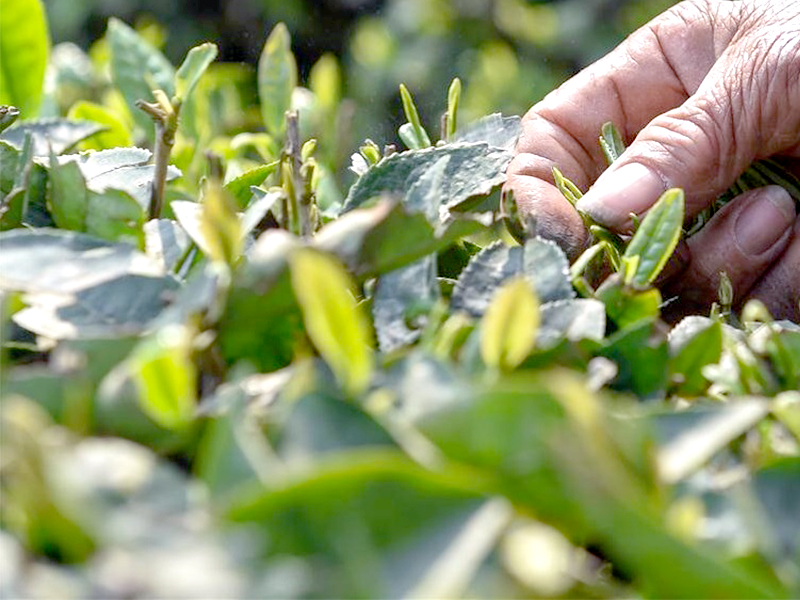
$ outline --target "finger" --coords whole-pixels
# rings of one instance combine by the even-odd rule
[[[689,311],[701,311],[709,307],[717,298],[721,272],[725,272],[731,281],[735,302],[739,302],[746,297],[760,276],[766,272],[781,254],[789,242],[796,217],[794,202],[782,187],[770,186],[745,193],[722,208],[703,229],[689,239],[687,243],[691,257],[688,267],[678,276],[673,278],[664,288],[665,296],[679,296],[679,302],[673,303],[672,310]]]
[[[556,165],[584,191],[606,167],[598,142],[599,131],[603,123],[610,120],[619,128],[626,143],[630,143],[638,131],[656,116],[683,103],[699,86],[736,31],[737,3],[696,1],[680,3],[633,34],[611,53],[573,77],[533,107],[523,119],[523,133],[518,144],[518,152],[531,155],[528,160],[515,166],[521,174],[533,176],[552,183],[551,167]]]
[[[751,290],[750,295],[763,301],[775,319],[789,319],[800,323],[800,220],[798,220],[794,227],[792,239],[784,252],[770,269],[755,285]]]
[[[588,235],[582,220],[570,202],[552,185],[536,177],[515,173],[515,169],[510,168],[506,187],[512,190],[519,209],[522,214],[532,217],[533,229],[530,233],[556,242],[565,252],[570,260],[574,260],[586,246]],[[518,163],[526,158],[523,154],[513,159]]]

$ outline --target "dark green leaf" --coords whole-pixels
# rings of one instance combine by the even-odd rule
[[[677,392],[683,395],[696,395],[701,393],[708,387],[708,382],[702,374],[702,370],[706,365],[718,363],[722,354],[723,335],[721,323],[713,320],[695,316],[686,318],[671,331],[669,339],[670,355],[670,374],[671,382]]]
[[[373,317],[380,349],[386,353],[411,344],[419,338],[428,320],[426,313],[440,296],[439,288],[436,276],[436,256],[428,256],[406,267],[384,274],[378,278],[372,305]],[[414,311],[419,312],[417,316],[412,315]]]
[[[70,150],[78,143],[102,130],[103,126],[95,122],[58,118],[52,118],[19,123],[0,134],[0,139],[18,150],[22,149],[26,135],[30,133],[33,137],[33,152],[34,156],[48,157],[51,149],[54,153],[58,155]]]
[[[421,195],[428,202],[434,202],[437,211],[439,206],[449,209],[455,208],[474,197],[487,195],[496,187],[505,181],[505,169],[511,159],[511,152],[496,148],[484,143],[458,143],[432,148],[403,152],[386,157],[359,178],[350,190],[342,210],[349,211],[382,194],[406,196],[416,183],[426,175],[430,169],[445,165],[440,187],[436,188],[438,196],[432,199],[429,195]],[[427,205],[415,205],[412,210],[420,210],[428,214],[432,211]],[[439,163],[445,156],[448,162]]]
[[[459,278],[451,299],[451,305],[454,310],[463,310],[476,317],[483,314],[497,288],[510,277],[521,274],[525,275],[533,287],[542,303],[570,299],[575,296],[569,277],[568,261],[562,251],[552,242],[539,238],[532,238],[526,242],[525,247],[509,247],[499,242],[490,245],[474,256]]]
[[[513,151],[522,130],[520,118],[516,116],[504,117],[498,112],[484,117],[463,127],[454,138],[452,142],[475,143],[487,143],[493,147],[501,148],[508,151]]]

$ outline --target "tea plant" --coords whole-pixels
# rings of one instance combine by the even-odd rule
[[[0,133],[0,288],[2,292],[2,435],[0,544],[3,594],[16,597],[475,597],[787,597],[800,593],[800,393],[800,326],[773,319],[759,303],[747,303],[738,319],[727,318],[733,299],[724,295],[713,314],[690,316],[671,328],[659,318],[664,299],[653,283],[683,233],[683,193],[670,189],[627,241],[587,221],[598,242],[572,266],[555,243],[526,235],[511,197],[499,193],[520,127],[518,118],[490,115],[471,125],[459,122],[460,83],[450,85],[439,141],[433,142],[405,85],[399,88],[407,120],[398,133],[408,149],[382,148],[368,139],[351,158],[356,181],[340,195],[333,176],[337,134],[329,125],[341,108],[334,64],[319,64],[312,73],[310,89],[301,87],[285,26],[269,34],[255,75],[260,106],[250,107],[236,67],[216,63],[213,44],[192,48],[177,70],[133,28],[112,19],[105,37],[106,57],[94,57],[90,87],[59,120],[35,119],[45,56],[3,46],[0,72],[16,79],[2,123],[20,118]],[[38,0],[14,0],[21,13],[14,25],[44,36]],[[597,286],[586,270],[603,256],[614,273]],[[622,151],[619,137],[607,126],[601,140],[610,161]],[[556,172],[556,181],[573,199],[581,192]],[[64,90],[43,90],[46,103]]]

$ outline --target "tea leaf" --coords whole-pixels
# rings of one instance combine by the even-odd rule
[[[179,102],[185,101],[191,94],[198,82],[209,66],[215,59],[217,55],[217,45],[207,42],[191,49],[185,58],[178,70],[175,77],[175,95]]]
[[[114,84],[121,92],[138,126],[152,138],[153,128],[151,118],[136,106],[136,101],[141,100],[150,102],[154,100],[153,91],[159,89],[164,91],[168,97],[174,95],[175,77],[175,69],[161,52],[137,32],[119,19],[110,18],[106,35],[111,56],[111,74]]]
[[[291,107],[292,92],[297,85],[298,77],[296,62],[291,50],[291,40],[289,32],[285,24],[279,22],[269,35],[261,53],[258,65],[258,90],[261,107],[261,112],[264,125],[268,133],[277,139],[282,139],[285,131],[285,114]]]
[[[623,256],[623,261],[631,265],[636,257],[636,264],[627,268],[624,276],[626,285],[645,286],[653,281],[661,271],[673,252],[680,238],[684,217],[684,192],[679,189],[671,189],[664,193],[649,211],[631,240]]]
[[[460,79],[457,77],[453,79],[448,90],[447,101],[446,126],[445,136],[447,140],[451,140],[456,134],[458,124],[457,117],[461,94],[462,87]]]
[[[133,144],[131,133],[121,119],[114,113],[106,107],[89,101],[79,101],[70,108],[68,115],[68,119],[87,121],[96,123],[104,128],[104,130],[92,135],[81,144],[82,149],[101,150],[129,146]]]
[[[625,150],[625,145],[619,132],[612,122],[605,122],[602,127],[599,142],[604,155],[609,166],[620,157]]]
[[[6,130],[0,135],[0,139],[18,150],[22,148],[26,135],[30,133],[33,140],[33,156],[49,156],[50,147],[57,156],[67,151],[83,140],[95,135],[103,129],[103,125],[89,121],[77,121],[69,119],[56,118],[21,122]]]
[[[687,317],[673,329],[670,335],[670,375],[672,383],[675,387],[677,392],[683,395],[699,395],[708,387],[708,380],[702,375],[702,370],[706,365],[717,363],[721,357],[723,346],[722,327],[720,321],[704,319],[698,322],[699,317]]]
[[[204,242],[204,252],[214,261],[232,266],[238,261],[243,247],[243,238],[241,222],[237,213],[234,198],[216,181],[212,180],[207,183],[203,196],[202,207],[199,218],[199,230]]]
[[[45,10],[41,0],[0,0],[0,104],[9,104],[19,109],[24,120],[35,117],[38,113],[42,97],[45,71],[48,60],[50,42]]]
[[[360,310],[355,305],[352,283],[343,268],[331,257],[310,249],[300,249],[293,252],[290,258],[292,287],[302,310],[306,330],[314,345],[331,368],[344,389],[351,395],[358,395],[366,389],[371,377],[373,360],[371,346],[372,336],[368,322]]]
[[[504,370],[510,370],[518,366],[533,349],[541,318],[538,300],[532,290],[529,282],[521,276],[506,282],[496,293],[483,318],[481,325],[481,354],[488,367]]]
[[[133,377],[137,385],[139,402],[144,412],[160,425],[169,429],[183,429],[192,419],[197,398],[197,375],[196,368],[191,358],[191,341],[187,331],[179,327],[169,327],[146,339],[134,351],[130,360]]]
[[[406,118],[408,123],[401,127],[400,135],[411,149],[420,149],[431,146],[431,141],[420,120],[419,114],[410,93],[404,84],[400,84],[400,92]]]

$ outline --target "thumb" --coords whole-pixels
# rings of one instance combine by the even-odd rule
[[[693,216],[708,206],[734,182],[755,159],[766,157],[785,150],[800,141],[800,111],[791,106],[789,88],[800,89],[797,81],[791,83],[775,72],[746,72],[748,63],[737,59],[735,55],[721,58],[695,93],[680,106],[656,117],[645,127],[619,159],[599,177],[594,185],[578,203],[577,207],[605,225],[618,230],[629,229],[631,213],[640,214],[650,208],[665,190],[676,186],[686,191],[687,215]]]

